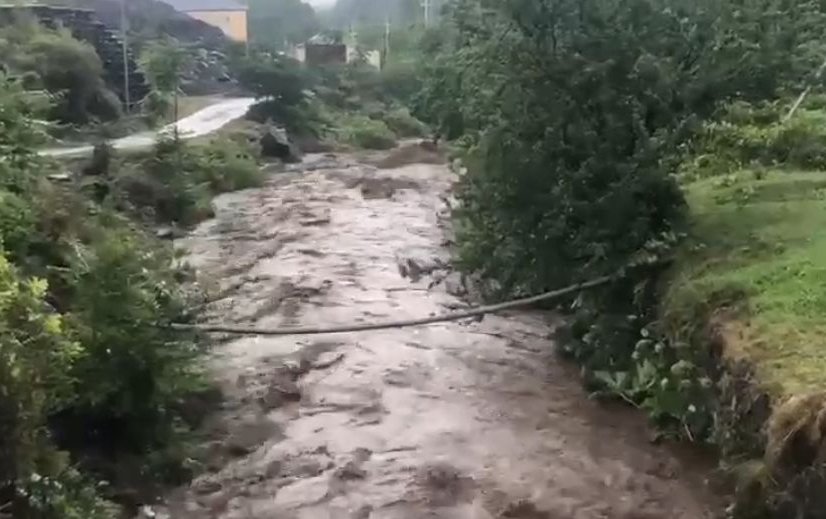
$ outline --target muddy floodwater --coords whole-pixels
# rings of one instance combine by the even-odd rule
[[[499,518],[552,519],[694,519],[712,517],[715,501],[703,483],[704,469],[651,442],[643,417],[627,408],[596,403],[581,389],[575,369],[556,358],[550,335],[559,320],[546,312],[521,311],[497,316],[411,328],[320,336],[227,338],[215,347],[210,364],[227,397],[221,408],[205,427],[207,469],[190,486],[173,491],[155,512],[171,518],[276,519],[476,519]],[[348,155],[311,156],[285,173],[274,173],[264,187],[223,196],[216,201],[218,215],[177,244],[189,250],[191,262],[219,293],[207,312],[211,321],[262,326],[343,325],[427,316],[466,307],[463,282],[450,270],[445,199],[455,178],[446,166],[432,162],[381,170]]]

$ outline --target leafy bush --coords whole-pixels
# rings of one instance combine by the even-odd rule
[[[0,241],[12,258],[21,258],[26,252],[35,229],[36,221],[29,202],[25,200],[18,195],[11,192],[0,190]]]
[[[55,95],[58,101],[53,108],[53,117],[66,122],[87,123],[93,118],[108,120],[120,117],[120,101],[106,87],[103,78],[103,67],[100,59],[92,46],[74,38],[68,30],[62,29],[54,30],[38,25],[36,20],[21,20],[0,30],[0,59],[12,73],[23,75],[28,78],[28,88],[43,88]]]
[[[821,110],[801,109],[789,121],[781,120],[782,112],[776,105],[771,108],[758,105],[754,106],[744,103],[736,103],[727,109],[721,120],[711,122],[705,125],[696,140],[693,154],[682,167],[683,176],[690,179],[726,174],[748,166],[771,166],[782,165],[806,169],[826,169],[826,115]]]
[[[381,150],[393,148],[396,144],[396,139],[393,133],[384,122],[371,119],[366,116],[355,114],[342,117],[337,121],[335,130],[341,142],[360,148]]]
[[[177,273],[168,266],[173,263],[169,251],[154,246],[149,240],[121,229],[101,232],[97,239],[71,259],[70,276],[74,293],[67,319],[74,339],[83,346],[85,355],[76,362],[71,372],[75,381],[73,404],[60,421],[68,437],[78,435],[102,449],[109,442],[122,449],[138,449],[168,440],[174,419],[174,409],[180,398],[200,387],[201,380],[195,367],[195,360],[200,353],[190,335],[174,333],[159,327],[170,322],[187,320],[187,303],[178,286]]]
[[[58,411],[68,406],[72,398],[72,378],[69,372],[72,365],[82,354],[82,349],[65,335],[61,317],[48,311],[45,301],[48,286],[43,280],[22,278],[4,255],[0,255],[0,373],[0,407],[2,428],[0,454],[3,460],[0,470],[0,483],[5,487],[16,484],[17,479],[25,479],[41,470],[42,454],[48,443],[48,434],[45,427],[48,413]]]
[[[773,29],[771,43],[761,41],[755,28],[776,19],[771,7],[730,1],[702,3],[595,0],[584,2],[550,0],[486,2],[462,0],[450,4],[448,20],[440,27],[445,36],[424,57],[425,88],[418,99],[419,113],[451,139],[468,134],[472,144],[467,154],[468,171],[459,188],[460,247],[463,266],[499,279],[507,291],[534,292],[613,270],[633,257],[651,239],[680,227],[685,210],[680,189],[671,175],[679,162],[678,153],[700,121],[713,115],[720,103],[736,98],[747,100],[773,99],[784,87],[799,81],[801,70],[813,70],[817,54],[803,53],[790,60],[789,48],[818,47],[824,33],[820,6],[808,2]],[[807,147],[806,160],[816,160],[817,154]]]
[[[125,193],[125,198],[138,207],[150,208],[159,221],[174,222],[186,225],[197,222],[211,215],[203,200],[207,198],[206,186],[201,186],[196,182],[195,173],[200,165],[197,157],[188,149],[184,143],[176,138],[158,140],[152,152],[139,168],[131,170],[118,179]]]
[[[20,517],[35,517],[39,519],[115,519],[122,516],[118,506],[101,498],[97,485],[74,468],[68,468],[53,476],[34,474],[20,485],[19,494],[23,503],[20,507],[26,511],[20,511]]]
[[[147,208],[158,221],[173,222],[183,225],[191,225],[212,215],[211,198],[218,193],[262,185],[263,177],[250,150],[244,145],[225,138],[212,141],[208,146],[187,145],[181,140],[174,137],[159,140],[150,154],[138,168],[133,167],[122,173],[117,180],[117,189],[122,197],[137,209]]]
[[[255,161],[251,150],[236,142],[226,139],[216,139],[211,142],[204,151],[202,175],[209,184],[212,193],[221,193],[256,187],[262,185],[264,178],[264,174]]]
[[[0,72],[0,188],[19,194],[31,188],[38,178],[33,173],[38,160],[33,148],[43,143],[45,135],[33,125],[32,119],[42,113],[22,89],[21,85],[8,79]]]
[[[46,519],[107,519],[116,517],[116,508],[101,499],[97,490],[68,465],[68,458],[54,449],[47,426],[49,417],[71,407],[75,399],[73,368],[86,354],[82,345],[71,339],[62,317],[51,310],[46,302],[48,287],[44,280],[22,277],[4,256],[0,253],[0,462],[0,506],[6,507],[6,498],[13,517],[36,517]]]
[[[692,440],[705,441],[711,438],[714,424],[714,382],[708,375],[708,358],[704,358],[690,344],[670,341],[657,337],[645,327],[640,328],[636,317],[609,315],[589,315],[581,323],[585,325],[572,341],[565,344],[563,351],[587,367],[586,381],[595,396],[619,398],[645,411],[668,435],[678,438],[687,437]]]
[[[409,111],[405,108],[396,108],[382,114],[382,119],[389,129],[395,133],[399,137],[419,137],[425,134],[426,128],[423,123],[411,115]]]
[[[391,99],[406,104],[410,102],[422,86],[421,74],[418,64],[415,60],[409,60],[405,61],[391,61],[381,70],[380,83],[383,94]]]

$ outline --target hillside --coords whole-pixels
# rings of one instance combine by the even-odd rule
[[[162,36],[171,36],[186,42],[196,42],[215,48],[223,47],[227,42],[221,30],[176,11],[164,2],[157,0],[129,0],[126,4],[130,30],[138,43]],[[93,9],[100,20],[109,27],[120,29],[121,2],[114,0],[59,0],[62,4],[83,8]]]

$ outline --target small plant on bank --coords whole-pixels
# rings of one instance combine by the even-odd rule
[[[384,150],[393,148],[396,144],[396,138],[394,134],[384,122],[371,119],[366,116],[357,114],[347,116],[339,119],[335,131],[339,141],[360,148],[379,150]]]

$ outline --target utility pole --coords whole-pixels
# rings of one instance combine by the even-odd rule
[[[390,23],[389,16],[385,18],[385,23],[384,52],[384,62],[382,65],[382,69],[388,61],[390,49]]]
[[[124,83],[124,100],[126,113],[129,113],[131,108],[130,94],[128,53],[127,32],[127,25],[126,0],[121,0],[120,6],[121,12],[121,24],[122,52]]]
[[[784,118],[784,122],[790,120],[810,92],[814,83],[819,83],[820,80],[826,68],[826,59],[817,70],[813,78],[809,81],[807,86],[798,98]]]
[[[424,12],[424,23],[425,27],[428,27],[429,25],[430,18],[431,0],[422,0],[422,4]]]
[[[358,46],[358,35],[356,30],[352,22],[348,24],[347,31],[347,41],[344,42],[349,45],[355,50]]]

